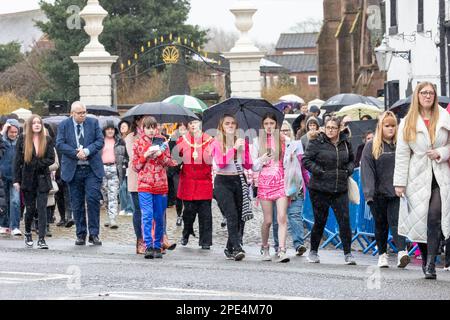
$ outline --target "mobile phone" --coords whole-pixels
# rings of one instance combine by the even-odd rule
[[[162,138],[161,138],[155,137],[157,138],[153,138],[152,143],[153,146],[160,146],[166,141]]]
[[[271,156],[272,152],[272,149],[268,149],[267,151],[267,155],[270,156]]]

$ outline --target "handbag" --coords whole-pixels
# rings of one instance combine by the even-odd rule
[[[360,204],[360,194],[358,185],[352,177],[349,177],[348,180],[348,194],[349,200],[350,202],[355,204],[358,205]]]

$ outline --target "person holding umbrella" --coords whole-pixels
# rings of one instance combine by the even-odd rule
[[[277,209],[278,234],[279,242],[279,249],[276,255],[275,262],[289,262],[290,260],[286,253],[287,223],[287,214],[288,200],[286,196],[284,184],[284,172],[283,161],[285,150],[285,140],[283,135],[280,135],[280,125],[275,114],[268,112],[262,118],[262,129],[258,137],[253,140],[252,152],[253,166],[253,171],[260,172],[258,182],[258,187],[257,196],[260,201],[264,216],[263,224],[261,229],[262,241],[262,247],[261,252],[263,256],[263,261],[271,261],[268,242],[270,230],[272,224],[273,206],[276,205]]]
[[[249,196],[249,192],[248,185],[245,179],[244,169],[250,169],[252,166],[248,141],[238,137],[238,123],[235,117],[230,114],[223,114],[219,120],[218,133],[212,144],[212,153],[216,167],[216,176],[214,182],[214,197],[217,201],[227,221],[228,239],[224,252],[227,259],[232,259],[239,261],[245,258],[245,253],[242,247],[242,241],[245,222],[253,217],[251,210],[251,200]]]
[[[183,218],[184,224],[181,243],[183,246],[187,245],[190,236],[193,232],[193,226],[197,213],[199,224],[199,244],[203,250],[209,250],[212,243],[212,218],[211,203],[213,195],[212,174],[211,144],[214,139],[206,133],[202,133],[200,120],[194,120],[188,123],[188,132],[183,135],[178,139],[175,151],[177,155],[181,157],[183,163],[180,171],[177,198],[182,200],[184,205]]]

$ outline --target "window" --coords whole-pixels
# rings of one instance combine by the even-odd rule
[[[290,76],[290,79],[293,85],[297,85],[297,77],[295,76]]]
[[[317,85],[318,83],[318,77],[316,76],[308,76],[308,84],[311,85]]]
[[[423,32],[424,30],[424,1],[422,0],[418,0],[418,17],[417,32]]]
[[[391,0],[390,3],[390,22],[389,35],[393,35],[398,33],[397,16],[397,0]]]

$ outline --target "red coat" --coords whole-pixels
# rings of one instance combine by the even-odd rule
[[[179,183],[177,195],[179,199],[187,201],[200,200],[211,200],[213,196],[212,173],[212,161],[211,152],[212,154],[211,144],[213,140],[210,136],[204,133],[201,138],[195,139],[195,144],[194,143],[194,138],[188,133],[178,139],[177,144],[177,151],[182,158],[183,162],[179,178]],[[194,145],[199,147],[194,148]]]
[[[158,158],[152,159],[143,157],[145,153],[152,144],[152,139],[145,135],[144,135],[133,144],[133,155],[132,166],[135,171],[138,172],[138,192],[146,192],[154,194],[163,195],[168,193],[168,184],[166,170],[167,166],[175,166],[176,164],[171,158],[169,149],[167,148]],[[156,135],[155,137],[166,139],[161,135]]]

